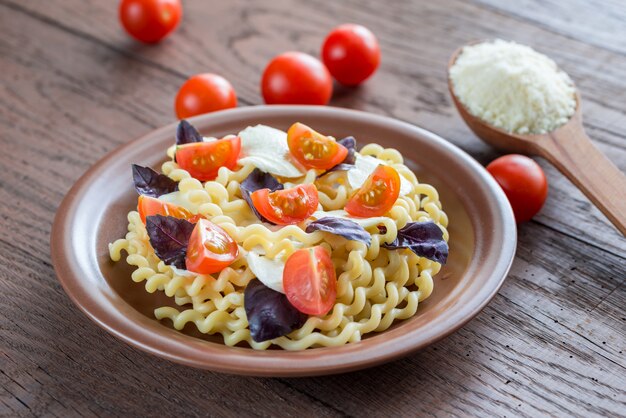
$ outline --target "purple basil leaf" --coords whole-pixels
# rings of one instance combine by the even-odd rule
[[[243,199],[246,201],[256,216],[262,221],[272,223],[266,219],[257,211],[252,202],[250,195],[255,191],[267,188],[272,192],[278,190],[283,190],[284,186],[270,174],[262,171],[257,168],[256,167],[244,181],[240,184],[240,188]]]
[[[443,232],[434,222],[430,221],[424,222],[415,222],[409,223],[404,227],[398,231],[396,239],[389,244],[385,243],[381,246],[388,249],[393,249],[408,248],[417,255],[445,265],[448,255],[448,244],[443,238]],[[382,234],[387,230],[379,228]]]
[[[364,228],[354,221],[348,219],[333,217],[324,217],[315,221],[314,221],[307,225],[306,230],[307,233],[311,233],[317,230],[329,232],[343,237],[349,240],[364,242],[368,247],[371,243],[371,235]]]
[[[348,153],[346,157],[342,163],[347,164],[354,165],[356,161],[356,141],[353,136],[349,136],[340,140],[336,141],[348,149]]]
[[[300,327],[306,322],[307,316],[299,311],[290,304],[286,296],[265,286],[259,279],[253,279],[247,285],[244,291],[244,305],[251,335],[253,340],[257,342],[262,342],[283,336]]]
[[[185,259],[190,236],[195,226],[194,224],[186,220],[168,216],[156,215],[146,217],[146,228],[150,242],[156,254],[165,264],[174,266],[181,269],[186,269]]]
[[[203,138],[196,128],[191,125],[190,123],[185,120],[181,120],[177,128],[176,135],[176,145],[181,145],[191,143],[199,142],[203,142]]]
[[[167,176],[159,173],[148,167],[144,167],[134,164],[132,166],[133,180],[135,188],[139,194],[157,198],[162,195],[174,192],[178,190],[178,183]]]

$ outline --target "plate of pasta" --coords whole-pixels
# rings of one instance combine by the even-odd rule
[[[276,376],[296,376],[338,373],[374,365],[414,352],[448,335],[474,317],[496,293],[507,274],[515,252],[516,230],[512,211],[501,189],[479,164],[461,150],[432,133],[403,122],[362,112],[328,107],[272,106],[240,108],[196,117],[164,127],[115,150],[90,169],[70,191],[57,212],[51,236],[52,257],[57,275],[68,295],[94,322],[123,340],[150,353],[190,366],[237,374]]]

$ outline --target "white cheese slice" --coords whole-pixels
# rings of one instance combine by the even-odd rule
[[[363,185],[371,173],[377,168],[379,164],[388,165],[385,161],[368,155],[364,156],[357,153],[356,156],[355,166],[347,172],[349,182],[353,190],[354,189],[358,189]],[[413,189],[412,183],[400,174],[401,185],[400,186],[400,195],[410,194]]]
[[[263,125],[257,125],[253,127],[248,127],[239,133],[242,142],[241,155],[239,162],[240,165],[251,164],[263,171],[272,174],[288,178],[302,177],[305,173],[296,165],[289,152],[286,133],[277,129]]]
[[[390,219],[387,217],[377,217],[363,218],[353,217],[344,210],[336,210],[332,211],[316,211],[311,216],[317,219],[321,219],[325,217],[333,217],[351,220],[355,222],[364,228],[368,228],[376,226],[382,224],[384,221]]]
[[[261,255],[255,251],[249,251],[245,256],[248,266],[254,275],[266,286],[276,291],[284,294],[283,283],[283,274],[285,263],[281,260],[271,259]]]

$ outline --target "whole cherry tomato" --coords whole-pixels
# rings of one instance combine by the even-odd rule
[[[373,74],[379,65],[380,61],[380,50],[378,42],[373,33],[364,26],[353,24],[343,24],[331,31],[325,40],[322,49],[322,59],[332,76],[339,82],[345,85],[356,85],[361,83]]]
[[[548,188],[546,177],[540,166],[534,161],[526,156],[515,154],[501,156],[488,165],[487,169],[503,189],[512,207],[517,222],[524,222],[530,220],[542,207],[546,199]]]
[[[267,104],[301,104],[324,105],[330,100],[332,93],[332,79],[326,67],[317,59],[307,54],[299,52],[287,52],[274,58],[266,67],[262,77],[261,88],[264,99]]]
[[[178,119],[183,119],[200,114],[237,107],[237,98],[234,90],[231,84],[224,78],[218,75],[209,73],[205,73],[196,75],[188,79],[180,88],[175,100],[175,108]]]
[[[176,28],[182,16],[182,6],[180,0],[121,0],[119,7],[119,18],[124,28],[131,36],[140,41],[146,43],[155,43],[161,40]]]

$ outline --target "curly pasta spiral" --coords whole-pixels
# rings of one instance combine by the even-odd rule
[[[367,229],[373,235],[370,246],[324,232],[305,233],[303,224],[278,227],[260,223],[240,194],[239,184],[255,169],[251,164],[234,171],[221,167],[215,180],[203,183],[193,178],[173,161],[163,163],[162,172],[179,183],[178,198],[190,212],[202,214],[226,230],[245,252],[254,249],[262,249],[267,258],[284,260],[299,248],[323,245],[329,250],[338,278],[336,304],[326,316],[310,316],[302,327],[285,336],[259,343],[251,338],[243,302],[243,293],[247,283],[255,277],[242,254],[230,267],[214,275],[181,274],[159,260],[149,242],[145,227],[136,211],[128,213],[128,232],[125,237],[109,245],[111,259],[118,262],[126,251],[126,263],[137,267],[131,277],[134,282],[145,282],[145,290],[150,293],[161,291],[173,298],[180,308],[162,307],[155,310],[156,319],[170,319],[175,328],[180,330],[188,323],[193,323],[201,333],[222,334],[225,344],[232,346],[244,342],[255,349],[266,349],[273,344],[290,351],[322,346],[335,346],[360,340],[364,334],[388,329],[395,320],[405,319],[415,315],[419,303],[433,292],[433,277],[441,268],[440,264],[416,255],[408,250],[389,250],[381,247],[381,243],[394,241],[398,230],[410,222],[432,220],[443,230],[444,239],[448,241],[447,218],[434,187],[421,183],[404,163],[401,154],[396,150],[369,143],[360,151],[361,155],[370,155],[378,158],[395,168],[402,177],[411,184],[411,191],[399,198],[382,222],[387,231],[382,235],[376,226]],[[352,191],[345,172],[335,171],[318,178],[318,173],[310,169],[297,183],[316,183],[321,209],[328,210],[343,209]],[[173,157],[173,148],[167,154]]]

